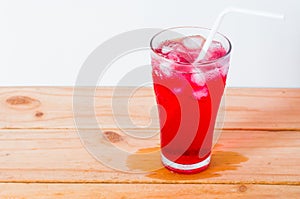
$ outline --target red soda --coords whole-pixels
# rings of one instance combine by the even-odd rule
[[[159,106],[159,113],[161,133],[161,148],[162,162],[164,166],[173,171],[181,173],[195,173],[203,170],[207,168],[210,162],[213,134],[216,117],[225,86],[229,64],[229,51],[224,48],[220,42],[214,40],[204,59],[195,64],[194,61],[197,57],[206,38],[199,35],[194,36],[180,37],[175,39],[162,41],[156,48],[152,48],[152,74],[157,103]]]

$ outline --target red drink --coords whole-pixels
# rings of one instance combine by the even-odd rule
[[[155,36],[151,42],[153,52],[152,55],[152,73],[157,103],[160,106],[159,113],[161,132],[161,148],[162,162],[168,169],[182,173],[195,173],[203,170],[208,167],[210,160],[214,127],[219,106],[224,89],[229,65],[229,54],[231,46],[228,40],[220,34],[219,36],[225,39],[221,41],[213,41],[213,42],[204,59],[197,63],[193,63],[197,57],[206,38],[199,35],[183,36],[182,33],[175,35],[173,31],[177,31],[175,29],[171,31],[173,36],[170,40],[164,39],[155,42],[155,38],[164,33],[164,31]],[[198,32],[204,31],[208,32],[208,30],[199,28]],[[228,41],[227,46],[222,43]],[[155,46],[154,42],[158,43]]]

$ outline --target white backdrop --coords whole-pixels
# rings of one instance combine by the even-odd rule
[[[247,8],[265,10],[274,12],[285,13],[286,17],[285,21],[281,21],[257,17],[234,14],[227,16],[220,28],[220,32],[228,36],[233,44],[232,60],[227,85],[237,87],[300,87],[300,1],[296,0],[206,0],[187,0],[183,1],[169,0],[153,0],[149,1],[135,0],[55,0],[49,1],[43,0],[0,0],[0,86],[61,85],[72,86],[84,61],[91,52],[104,41],[123,32],[140,28],[164,28],[176,26],[193,25],[211,27],[215,18],[224,7],[231,5]],[[147,54],[131,55],[115,64],[115,70],[107,74],[105,84],[114,84],[126,71],[126,64],[136,61],[136,64],[146,64],[150,61]]]

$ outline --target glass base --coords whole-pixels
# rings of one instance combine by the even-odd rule
[[[179,164],[169,160],[162,154],[161,155],[161,160],[163,164],[166,168],[170,170],[178,173],[191,174],[198,173],[208,168],[210,162],[211,156],[210,154],[205,160],[204,160],[198,163],[192,164]]]

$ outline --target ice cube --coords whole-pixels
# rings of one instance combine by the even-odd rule
[[[199,90],[193,92],[193,96],[197,99],[202,99],[200,98],[208,96],[208,89],[205,87],[204,87]]]
[[[220,68],[220,69],[222,76],[226,76],[228,72],[229,68],[229,65],[227,64],[223,66]]]
[[[163,62],[163,60],[160,64],[160,69],[163,74],[167,77],[170,77],[171,75],[171,69],[172,71],[171,67],[171,63],[167,62]]]
[[[177,49],[177,48],[181,46],[182,45],[178,42],[176,41],[172,41],[169,40],[165,41],[161,44],[161,51],[163,54],[167,54],[172,51]]]
[[[212,41],[211,46],[210,44],[210,49],[221,48],[222,48],[222,44],[220,42],[216,41]]]
[[[205,59],[205,60],[209,60],[209,61],[217,59],[222,57],[226,54],[226,50],[225,50],[220,42],[214,41],[213,41],[211,45],[206,54]]]
[[[205,85],[206,81],[206,79],[204,75],[199,69],[197,70],[195,69],[193,74],[191,76],[191,81],[195,83],[199,86],[201,86]]]
[[[191,59],[192,59],[188,51],[181,42],[177,41],[165,41],[161,46],[161,52],[164,56],[165,57],[176,62],[185,63],[190,63]]]
[[[192,37],[187,37],[182,40],[183,45],[187,48],[192,50],[199,49],[201,48],[205,40],[203,37],[199,36],[190,36]]]
[[[170,53],[168,52],[172,51],[172,47],[170,46],[163,46],[161,50],[162,53],[165,54]]]

